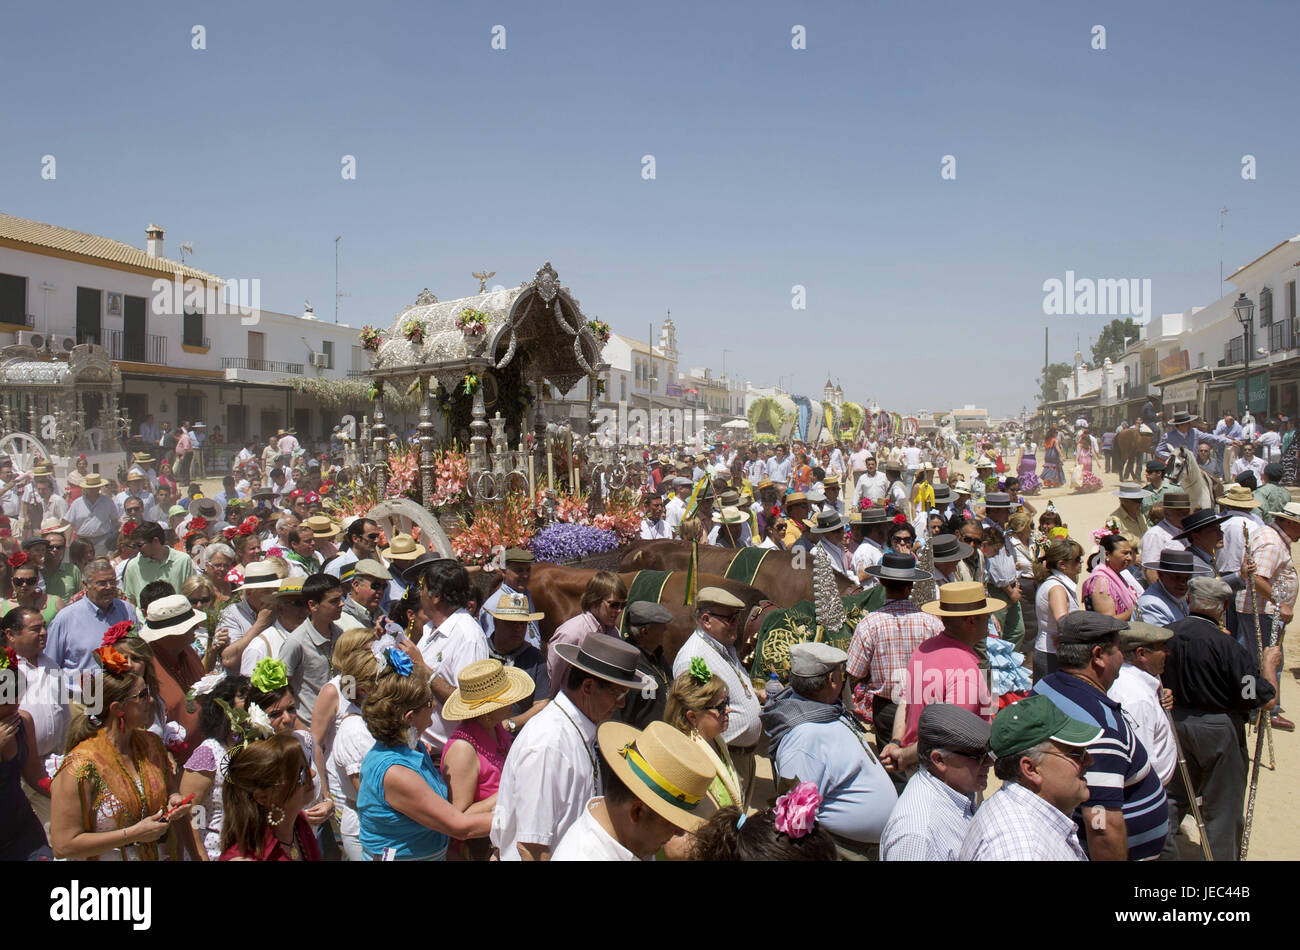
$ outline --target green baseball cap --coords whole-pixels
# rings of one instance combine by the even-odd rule
[[[1084,747],[1097,740],[1102,734],[1102,728],[1080,722],[1068,716],[1045,695],[1033,695],[1006,707],[998,713],[992,723],[990,741],[991,750],[997,758],[1013,756],[1050,739],[1065,745]]]

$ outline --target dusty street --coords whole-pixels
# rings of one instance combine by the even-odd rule
[[[1300,829],[1294,820],[1297,797],[1297,780],[1300,776],[1300,739],[1297,734],[1276,731],[1272,733],[1277,768],[1273,772],[1266,769],[1269,762],[1266,744],[1258,788],[1249,853],[1250,860],[1292,860],[1300,858]],[[1029,500],[1040,513],[1049,499],[1054,502],[1073,538],[1083,546],[1086,557],[1097,548],[1090,535],[1118,505],[1113,493],[1118,486],[1119,476],[1098,471],[1104,485],[1103,490],[1089,494],[1072,494],[1069,486],[1041,492]],[[1281,678],[1283,708],[1300,711],[1300,648],[1293,623],[1288,627],[1285,641],[1285,660]],[[1183,828],[1189,839],[1179,843],[1184,857],[1193,861],[1201,858],[1194,820],[1188,815]],[[1253,755],[1255,733],[1247,732],[1247,747]],[[1067,477],[1072,470],[1073,461],[1066,461],[1065,466]],[[990,792],[997,781],[990,774]]]

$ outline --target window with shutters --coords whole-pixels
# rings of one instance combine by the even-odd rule
[[[27,278],[8,274],[0,274],[0,323],[19,326],[30,326],[27,316]]]
[[[1259,323],[1261,327],[1272,325],[1273,319],[1273,297],[1271,288],[1266,287],[1261,289],[1259,296]]]

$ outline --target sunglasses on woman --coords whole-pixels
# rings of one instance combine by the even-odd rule
[[[210,605],[213,603],[214,598],[210,595],[205,597],[195,598],[193,597],[189,598],[191,605],[197,607],[202,607]]]
[[[11,579],[14,586],[31,586],[37,584],[37,580],[35,577],[25,578],[15,577]]]

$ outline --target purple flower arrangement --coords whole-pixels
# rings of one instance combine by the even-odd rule
[[[530,546],[537,561],[560,562],[585,557],[592,554],[613,551],[618,545],[619,539],[614,531],[586,525],[558,522],[545,528],[535,536]]]

